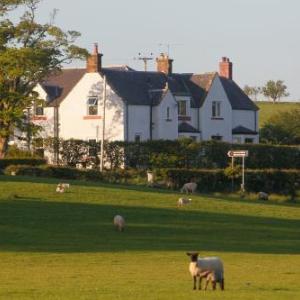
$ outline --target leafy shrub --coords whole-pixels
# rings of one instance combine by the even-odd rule
[[[13,165],[19,165],[36,166],[46,164],[46,160],[42,159],[30,158],[7,158],[3,159],[0,159],[0,169],[4,169],[8,166]]]
[[[276,170],[272,169],[262,170],[249,170],[245,170],[245,187],[248,192],[257,192],[262,191],[270,193],[276,193],[288,195],[294,197],[296,193],[296,189],[300,186],[300,170]],[[229,176],[226,176],[224,170],[219,169],[215,170],[208,170],[200,169],[202,170],[176,169],[169,169],[165,171],[165,181],[171,181],[175,187],[179,188],[185,183],[192,181],[198,183],[198,190],[204,192],[210,191],[219,192],[228,191],[231,187],[231,180]],[[234,187],[237,191],[240,186],[240,179],[234,180]]]

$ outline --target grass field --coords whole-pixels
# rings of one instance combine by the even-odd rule
[[[179,194],[143,188],[81,183],[71,183],[71,189],[65,194],[55,194],[56,180],[50,180],[0,176],[0,299],[139,299],[143,300],[168,299],[174,300],[191,299],[262,299],[300,299],[300,206],[295,204],[276,204],[212,197],[201,195],[193,196],[192,206],[176,209],[176,203]],[[225,291],[193,291],[191,278],[188,272],[188,257],[184,254],[188,250],[199,250],[202,255],[218,255],[223,259],[225,266]],[[116,232],[112,225],[112,219],[115,214],[121,214],[125,216],[128,225],[124,233]]]
[[[266,123],[264,122],[268,121],[271,116],[279,112],[288,111],[295,109],[300,109],[300,102],[281,102],[275,103],[263,101],[258,101],[254,103],[259,107],[259,127],[261,127]]]

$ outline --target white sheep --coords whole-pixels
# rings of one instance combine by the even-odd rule
[[[184,184],[182,188],[181,189],[181,193],[185,192],[187,194],[192,193],[192,194],[196,191],[197,187],[197,183],[191,182]]]
[[[116,215],[113,220],[113,223],[115,227],[116,227],[118,231],[124,231],[125,227],[125,221],[124,217],[120,216],[121,215]]]
[[[70,188],[70,184],[68,183],[61,183],[61,186],[65,189],[69,189]]]
[[[258,195],[258,199],[261,200],[266,200],[267,201],[269,197],[268,193],[263,192],[259,192]]]
[[[191,203],[192,199],[183,198],[179,198],[177,202],[177,207],[181,207],[187,205]]]
[[[62,185],[63,184],[59,183],[56,188],[56,192],[60,193],[64,193],[65,189]]]
[[[224,270],[222,261],[217,257],[206,257],[198,258],[199,253],[195,252],[188,252],[187,254],[191,259],[189,266],[189,270],[191,275],[193,279],[194,284],[193,289],[196,289],[197,277],[199,278],[198,289],[201,290],[201,284],[202,278],[210,276],[207,279],[211,280],[213,285],[214,290],[217,282],[221,285],[220,286],[221,290],[224,290]],[[208,280],[207,283],[208,285]]]

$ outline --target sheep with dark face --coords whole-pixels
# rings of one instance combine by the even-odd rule
[[[209,281],[211,281],[214,289],[219,282],[221,290],[224,290],[224,272],[223,263],[220,258],[216,257],[203,257],[199,258],[199,252],[188,252],[187,255],[191,257],[191,261],[189,265],[189,269],[190,273],[193,278],[193,284],[194,282],[193,288],[195,291],[197,284],[197,277],[199,278],[198,287],[199,291],[201,288],[201,284],[202,278],[207,278],[206,288]]]

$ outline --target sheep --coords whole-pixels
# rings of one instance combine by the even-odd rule
[[[185,192],[187,194],[191,193],[192,194],[196,191],[197,187],[197,183],[191,182],[184,184],[182,188],[181,189],[181,193]]]
[[[177,202],[177,207],[181,207],[187,205],[191,203],[192,199],[180,198],[179,198]]]
[[[62,187],[66,189],[69,189],[70,188],[70,184],[68,183],[61,183]]]
[[[116,215],[113,220],[113,223],[117,230],[121,232],[122,231],[124,231],[125,227],[125,221],[124,217],[123,217],[120,215]]]
[[[56,192],[63,193],[65,192],[65,190],[70,188],[70,184],[68,183],[59,183],[56,188]]]
[[[210,281],[212,284],[212,289],[215,290],[216,288],[216,279],[215,272],[211,271],[207,271],[200,273],[199,277],[204,278],[206,278],[205,288],[203,289],[207,290],[207,288]]]
[[[56,192],[60,193],[64,193],[65,189],[61,183],[59,183],[56,188]]]
[[[261,200],[266,200],[267,201],[269,197],[268,193],[263,192],[259,192],[258,195],[258,199]]]
[[[201,290],[201,284],[202,278],[207,277],[207,283],[212,280],[213,288],[214,290],[217,282],[221,285],[220,286],[221,290],[224,290],[224,273],[223,264],[219,257],[208,257],[198,258],[199,253],[195,252],[188,252],[187,255],[191,257],[191,261],[189,265],[189,270],[194,282],[193,289],[196,290],[197,281],[197,277],[199,277],[198,289]]]

